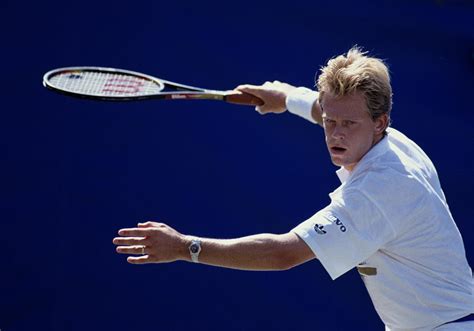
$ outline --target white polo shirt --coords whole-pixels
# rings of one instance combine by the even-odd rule
[[[386,330],[431,330],[442,324],[459,318],[474,312],[474,283],[471,269],[468,264],[461,236],[450,212],[434,166],[420,147],[397,130],[390,128],[387,135],[364,156],[351,173],[342,167],[336,173],[343,184],[330,194],[331,204],[292,230],[308,244],[333,280],[357,266],[377,312],[386,326]]]

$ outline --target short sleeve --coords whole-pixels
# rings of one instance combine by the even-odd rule
[[[394,237],[393,227],[388,222],[379,208],[368,197],[358,190],[352,190],[331,195],[332,200],[331,204],[314,215],[310,218],[291,230],[299,236],[313,251],[331,277],[335,279],[342,275],[368,258]]]

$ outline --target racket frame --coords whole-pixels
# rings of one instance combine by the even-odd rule
[[[90,66],[78,66],[74,67],[64,67],[51,70],[44,74],[43,79],[43,85],[47,88],[58,93],[79,98],[108,101],[129,101],[153,99],[195,99],[218,100],[226,101],[226,96],[235,93],[234,91],[228,91],[210,90],[182,84],[175,83],[138,72],[128,70],[104,67]],[[168,88],[176,90],[144,95],[128,96],[99,95],[79,93],[63,89],[54,85],[50,79],[59,73],[73,73],[77,72],[100,72],[116,74],[124,74],[151,81],[161,87],[161,89]]]

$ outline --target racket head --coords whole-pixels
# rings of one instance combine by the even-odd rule
[[[109,100],[124,101],[131,100],[146,99],[159,96],[161,91],[165,88],[165,83],[157,78],[137,72],[121,69],[98,67],[81,66],[79,67],[67,67],[55,69],[48,72],[43,76],[43,85],[47,88],[63,94],[84,98],[103,100]]]

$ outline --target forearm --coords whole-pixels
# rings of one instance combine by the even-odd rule
[[[246,270],[285,270],[314,258],[314,255],[307,245],[293,233],[281,234],[283,235],[267,234],[261,234],[244,237],[236,239],[201,239],[201,245],[202,249],[198,259],[200,263],[216,266],[235,269]],[[190,261],[189,253],[184,259]],[[190,242],[191,237],[187,237],[187,241]]]

